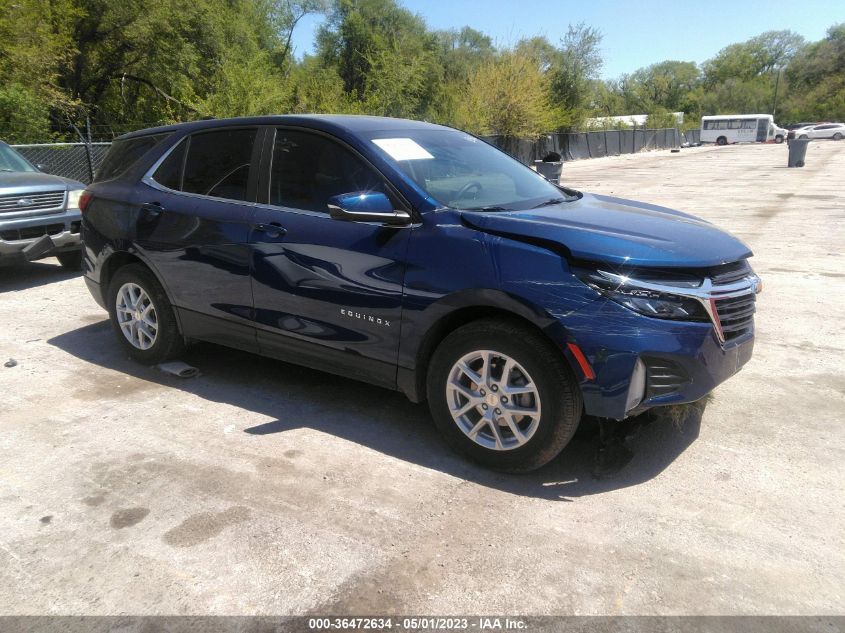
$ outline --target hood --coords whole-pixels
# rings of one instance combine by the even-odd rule
[[[0,195],[33,193],[37,191],[61,191],[70,189],[85,188],[82,183],[74,180],[41,172],[24,172],[20,171],[8,172],[0,171]]]
[[[580,200],[531,210],[504,212],[462,212],[462,219],[468,225],[478,230],[515,239],[525,238],[530,241],[552,242],[563,247],[576,259],[635,266],[696,268],[732,262],[749,257],[753,253],[741,241],[704,220],[667,208],[608,196],[585,194]]]

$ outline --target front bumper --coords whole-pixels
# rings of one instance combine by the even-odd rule
[[[608,299],[599,299],[585,309],[569,316],[565,325],[568,334],[581,350],[595,373],[595,379],[588,379],[579,373],[586,414],[620,420],[656,406],[687,403],[701,399],[719,384],[735,374],[751,358],[754,341],[754,330],[725,343],[720,342],[713,325],[709,323],[671,321],[641,316]],[[640,392],[636,396],[632,404],[632,389]]]
[[[76,249],[80,247],[81,241],[80,231],[81,219],[81,213],[77,208],[55,214],[13,219],[4,219],[0,215],[0,258],[4,263],[8,261],[25,261],[23,251],[26,247],[40,239],[45,235],[49,235],[55,246],[45,257],[57,253]]]

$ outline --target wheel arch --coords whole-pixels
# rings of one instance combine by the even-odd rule
[[[108,297],[108,289],[115,274],[122,268],[131,264],[137,264],[142,266],[150,272],[156,279],[163,289],[168,300],[173,308],[173,312],[180,332],[183,331],[181,320],[180,312],[174,303],[173,298],[166,284],[155,268],[136,253],[125,250],[116,250],[107,257],[100,266],[100,282],[104,299]]]
[[[426,381],[430,362],[435,350],[450,333],[471,322],[489,318],[497,318],[514,323],[539,334],[561,354],[570,370],[577,374],[573,361],[561,345],[566,339],[566,333],[562,325],[543,311],[503,292],[495,291],[471,291],[458,297],[452,297],[447,308],[442,307],[426,325],[412,356],[413,367],[407,370],[400,365],[397,377],[398,388],[413,402],[418,403],[425,401]]]

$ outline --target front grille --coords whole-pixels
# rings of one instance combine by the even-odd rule
[[[10,194],[0,195],[0,214],[17,212],[43,210],[60,210],[63,206],[65,198],[65,191],[58,191],[56,192],[40,192],[25,194]]]
[[[52,224],[52,225],[29,227],[18,229],[0,231],[0,237],[5,241],[12,241],[39,238],[45,235],[57,235],[64,230],[64,224]]]
[[[753,326],[753,317],[755,310],[755,303],[756,295],[752,292],[743,296],[720,299],[716,299],[715,303],[722,330],[726,341],[736,338],[750,332]]]
[[[751,269],[747,261],[743,260],[738,262],[723,265],[710,270],[709,276],[714,286],[726,285],[740,280],[752,274]]]
[[[671,361],[665,359],[653,358],[645,358],[647,373],[647,398],[666,395],[676,392],[683,386],[690,382],[690,378],[683,368]]]

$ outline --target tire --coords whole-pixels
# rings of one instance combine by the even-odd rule
[[[491,469],[513,473],[527,472],[541,467],[556,457],[570,441],[578,426],[583,408],[580,390],[563,354],[541,335],[513,322],[500,319],[484,319],[459,327],[441,342],[431,359],[427,377],[427,397],[434,422],[449,445],[458,452]],[[486,366],[494,368],[488,381],[475,383],[458,365],[462,360],[473,374]],[[500,417],[495,427],[490,417],[507,410],[512,406],[514,411],[533,411],[537,414],[512,417],[509,425]],[[508,359],[512,363],[506,380],[502,373]],[[533,393],[511,394],[511,388],[528,392],[533,388]],[[462,386],[459,390],[452,386],[455,375]],[[453,418],[452,409],[466,412]],[[469,437],[475,428],[475,440]],[[484,378],[476,374],[480,382]]]
[[[59,262],[62,267],[71,270],[77,270],[81,269],[83,257],[83,253],[81,249],[59,253],[56,256]]]
[[[720,146],[724,146],[727,145],[727,141],[726,137],[722,136],[717,139],[716,144]]]
[[[119,269],[114,275],[109,285],[107,296],[107,305],[112,326],[119,343],[132,358],[143,364],[156,364],[179,356],[185,349],[184,340],[180,333],[173,309],[161,285],[149,269],[139,264],[129,264]],[[145,313],[147,321],[133,329],[130,323],[121,324],[121,320],[130,319],[137,323],[137,316],[141,313]],[[131,299],[138,299],[137,308],[133,311]],[[141,345],[129,341],[130,332],[135,341],[141,341]],[[155,323],[154,328],[149,322]]]
[[[844,136],[840,133],[838,132],[833,135],[833,140],[838,141],[842,139],[843,137]]]
[[[777,135],[774,140],[776,144],[782,144],[784,141],[784,137],[781,135]]]
[[[807,134],[803,134],[798,138],[801,139],[807,139],[809,138]]]

